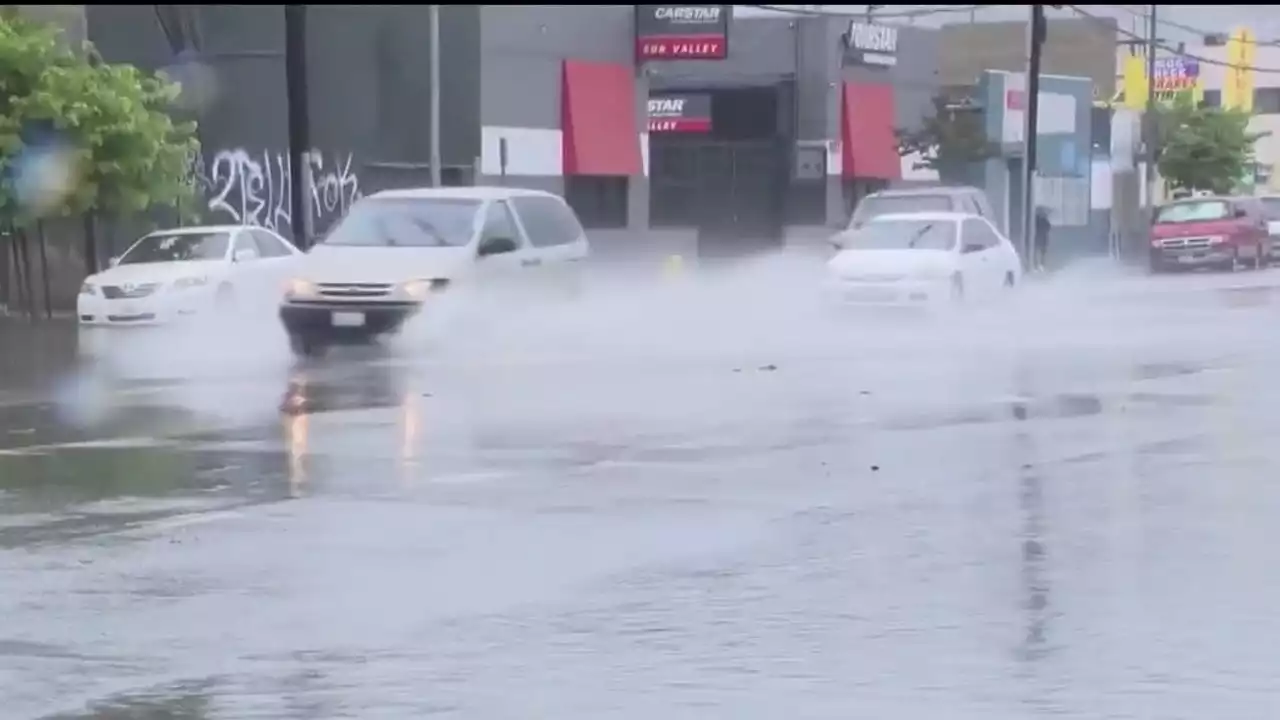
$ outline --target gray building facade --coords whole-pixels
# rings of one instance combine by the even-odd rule
[[[479,6],[441,6],[441,132],[445,182],[506,183],[563,192],[574,204],[605,203],[609,212],[584,212],[606,228],[634,234],[651,228],[653,147],[668,142],[645,131],[650,94],[695,90],[714,93],[757,86],[776,90],[775,162],[786,180],[770,191],[782,194],[782,218],[787,225],[831,225],[847,214],[846,184],[857,170],[841,167],[847,111],[868,112],[845,95],[868,85],[891,85],[895,128],[918,123],[939,83],[938,31],[900,27],[893,66],[871,67],[847,64],[847,19],[822,17],[734,18],[727,20],[727,56],[722,59],[636,61],[636,8],[724,7],[732,6]],[[194,78],[204,153],[192,166],[203,188],[208,219],[262,224],[290,234],[282,6],[85,6],[87,34],[108,61],[133,63],[148,69],[171,68],[180,78]],[[308,69],[315,186],[312,223],[321,232],[359,196],[382,188],[424,184],[429,176],[429,50],[426,6],[315,6],[308,10]],[[567,128],[567,93],[578,70],[625,80],[639,163],[623,176],[590,176],[565,164],[580,128]],[[739,114],[718,102],[715,117]],[[730,143],[713,131],[707,142]],[[682,148],[697,144],[685,136]]]
[[[734,17],[730,6],[444,6],[440,7],[442,173],[446,184],[498,183],[543,188],[566,195],[590,227],[600,256],[697,256],[708,239],[723,245],[745,237],[764,247],[799,238],[823,238],[846,218],[858,194],[910,176],[911,163],[898,161],[893,130],[919,124],[944,78],[939,30],[895,27],[889,63],[867,64],[850,58],[850,19],[812,16]],[[72,42],[88,38],[104,59],[167,72],[183,84],[182,111],[199,120],[202,153],[191,162],[201,222],[260,224],[292,237],[300,223],[292,215],[283,5],[85,5],[21,7],[64,26]],[[426,5],[312,5],[308,7],[307,50],[312,186],[306,207],[315,235],[322,235],[360,197],[385,188],[427,185],[430,177],[430,40]],[[640,19],[700,15],[720,17],[723,39],[711,38],[714,52],[685,48],[666,57],[638,60]],[[49,222],[55,300],[71,301],[84,267],[84,230],[78,222]],[[648,100],[692,93],[707,116],[699,132],[664,132],[665,125],[649,127]],[[145,229],[143,220],[103,222],[97,243],[98,265]],[[883,30],[857,35],[887,41]]]

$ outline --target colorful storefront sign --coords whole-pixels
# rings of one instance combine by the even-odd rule
[[[1203,85],[1200,62],[1196,59],[1178,55],[1156,59],[1154,69],[1156,101],[1162,104],[1172,104],[1177,98],[1189,95],[1193,102],[1199,102],[1203,96]],[[1145,110],[1148,92],[1146,58],[1140,55],[1130,55],[1124,59],[1123,106],[1135,110]]]

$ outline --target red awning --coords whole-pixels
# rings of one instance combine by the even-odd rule
[[[631,68],[627,65],[566,60],[563,67],[562,103],[563,171],[565,175],[616,176],[638,175],[642,173],[642,164],[636,107],[635,83]]]
[[[892,84],[866,84],[847,82],[842,86],[842,177],[847,178],[891,180],[901,180],[901,161],[898,151],[894,124],[895,112],[895,98]]]

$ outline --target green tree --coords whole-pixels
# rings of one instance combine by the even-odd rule
[[[24,18],[10,6],[0,12],[0,137],[0,219],[25,249],[27,229],[45,217],[77,215],[122,217],[160,207],[181,206],[195,191],[188,169],[188,158],[198,149],[194,123],[175,123],[169,110],[180,89],[161,76],[146,74],[131,66],[103,63],[90,45],[78,52],[66,45],[57,28]],[[86,255],[92,269],[92,237],[86,237]],[[42,165],[32,162],[37,155],[45,160]]]
[[[189,195],[193,187],[187,172],[187,159],[196,148],[195,123],[175,123],[168,111],[180,88],[162,77],[143,73],[133,66],[98,62],[92,47],[78,54],[60,43],[57,29],[27,20],[12,12],[0,13],[0,81],[4,90],[0,105],[0,169],[5,170],[0,188],[0,208],[17,200],[15,164],[23,160],[24,133],[34,127],[51,127],[64,149],[74,183],[54,211],[60,215],[84,212],[133,213],[159,206],[172,206]]]
[[[899,156],[918,155],[914,168],[934,170],[943,179],[963,177],[974,164],[997,156],[999,148],[987,138],[983,113],[965,102],[957,100],[944,93],[932,98],[933,111],[918,128],[896,130]]]
[[[1250,114],[1241,110],[1199,106],[1188,98],[1182,96],[1173,104],[1157,111],[1158,145],[1157,169],[1172,189],[1205,190],[1223,194],[1232,192],[1253,163],[1255,141],[1267,133],[1256,133],[1249,130]]]

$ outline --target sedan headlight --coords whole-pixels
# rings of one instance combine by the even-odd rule
[[[427,280],[416,280],[407,282],[401,285],[402,292],[414,300],[425,300],[428,295],[435,291],[439,291],[449,287],[449,279],[439,278]]]
[[[302,297],[311,296],[316,294],[316,287],[314,283],[308,280],[298,278],[290,280],[286,285],[285,292],[287,297]]]
[[[209,278],[202,276],[193,276],[189,277],[180,278],[174,281],[173,288],[180,290],[206,286],[209,282]]]
[[[97,287],[92,283],[85,280],[80,289],[79,294],[92,296],[97,294]]]

